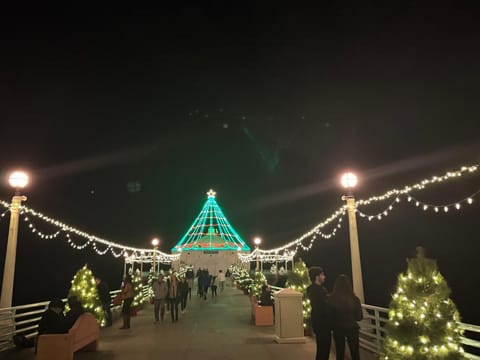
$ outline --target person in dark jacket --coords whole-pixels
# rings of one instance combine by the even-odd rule
[[[38,326],[38,335],[47,334],[55,334],[64,333],[68,330],[65,323],[65,317],[63,314],[64,306],[63,301],[57,298],[50,301],[47,310],[43,314]]]
[[[98,295],[105,315],[106,322],[106,326],[111,326],[112,324],[112,314],[110,306],[111,302],[111,300],[109,288],[105,281],[97,277],[96,278],[96,282]]]
[[[327,300],[327,290],[322,285],[326,279],[326,275],[321,267],[311,267],[309,270],[309,276],[312,283],[307,289],[307,295],[310,300],[311,306],[311,325],[316,337],[316,360],[328,360],[329,358],[331,342],[331,328]]]
[[[272,294],[271,290],[269,286],[265,284],[266,285],[262,285],[261,293],[259,301],[261,306],[273,306],[274,304],[272,298]]]
[[[185,276],[179,278],[179,282],[178,287],[180,302],[181,308],[181,312],[182,314],[186,312],[187,301],[189,292],[189,286],[187,282],[187,280]]]
[[[331,316],[333,329],[333,333],[336,349],[336,360],[343,360],[345,351],[345,337],[347,340],[352,360],[359,360],[359,327],[357,322],[363,319],[361,304],[359,299],[353,292],[351,281],[347,275],[342,274],[338,276],[335,282],[334,289],[328,300],[329,306],[331,310]]]
[[[85,312],[81,303],[76,296],[70,296],[68,299],[68,304],[70,308],[65,317],[65,322],[66,330],[68,333],[68,331],[74,324],[80,315],[81,315]]]

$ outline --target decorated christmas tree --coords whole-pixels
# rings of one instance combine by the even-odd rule
[[[451,360],[464,359],[463,352],[460,342],[459,314],[455,305],[449,297],[451,291],[442,275],[438,271],[436,261],[425,257],[423,248],[418,247],[417,252],[417,257],[407,260],[407,272],[399,274],[397,289],[392,298],[389,309],[389,320],[387,324],[388,334],[384,342],[383,359],[395,360],[408,359],[422,360],[437,359],[446,359]]]
[[[71,283],[72,284],[67,297],[76,296],[82,305],[85,311],[92,313],[95,317],[100,325],[105,327],[106,323],[104,312],[98,294],[95,279],[90,269],[89,270],[86,264],[84,267],[77,271]],[[68,311],[68,306],[66,310]]]
[[[143,304],[145,300],[143,294],[143,286],[141,278],[140,273],[134,271],[132,275],[132,282],[134,289],[134,298],[132,303],[132,307],[137,307],[142,304]]]
[[[311,283],[308,272],[308,269],[305,263],[300,259],[295,264],[292,271],[288,273],[287,278],[286,287],[287,287],[300,292],[303,294],[303,311],[304,327],[307,328],[310,326],[310,318],[311,308],[310,301],[307,296],[306,292],[307,288]]]
[[[256,296],[257,299],[259,299],[262,291],[262,286],[266,284],[267,284],[267,280],[265,276],[262,272],[258,271],[254,274],[254,278],[249,290],[249,291],[252,296]]]
[[[158,275],[153,271],[153,267],[149,272],[147,280],[148,292],[148,297],[149,299],[153,299],[154,298],[153,287],[153,281],[158,279]]]
[[[248,292],[248,290],[253,281],[249,274],[249,272],[245,269],[241,268],[237,268],[235,272],[233,274],[235,280],[237,284],[239,289],[243,290],[244,292]]]

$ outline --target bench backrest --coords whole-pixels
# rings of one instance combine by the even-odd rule
[[[86,312],[79,317],[69,331],[69,332],[73,337],[73,341],[74,351],[83,347],[87,345],[92,342],[92,339],[98,339],[100,334],[100,328],[96,319],[91,313]]]

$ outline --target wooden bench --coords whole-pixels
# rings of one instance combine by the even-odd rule
[[[35,360],[73,360],[73,353],[80,350],[91,351],[97,351],[100,332],[100,328],[94,316],[90,313],[84,313],[76,321],[67,334],[43,334],[38,337],[37,350]]]

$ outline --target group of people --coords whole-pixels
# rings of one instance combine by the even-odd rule
[[[334,339],[336,350],[336,360],[343,360],[345,352],[345,339],[347,340],[352,360],[359,360],[359,326],[357,322],[363,319],[361,304],[359,298],[354,294],[351,282],[347,275],[339,275],[336,279],[333,291],[329,294],[323,285],[325,281],[326,276],[322,268],[318,267],[313,267],[309,269],[309,276],[312,283],[307,289],[307,295],[310,300],[311,306],[311,325],[316,337],[316,360],[328,360],[329,358],[332,334]]]
[[[197,295],[206,300],[207,298],[209,287],[211,290],[211,295],[214,299],[217,295],[217,288],[219,287],[221,292],[223,292],[225,285],[225,281],[226,277],[225,273],[221,270],[218,271],[218,275],[212,274],[209,273],[208,269],[204,268],[204,269],[199,268],[196,273],[197,281]]]
[[[180,309],[181,313],[186,313],[187,301],[189,294],[191,295],[191,287],[186,274],[178,278],[176,274],[172,273],[167,279],[161,274],[152,282],[152,286],[154,297],[154,312],[155,322],[164,321],[165,311],[166,306],[170,310],[171,320],[173,323],[178,321],[178,315],[179,311],[178,306],[180,303]]]

